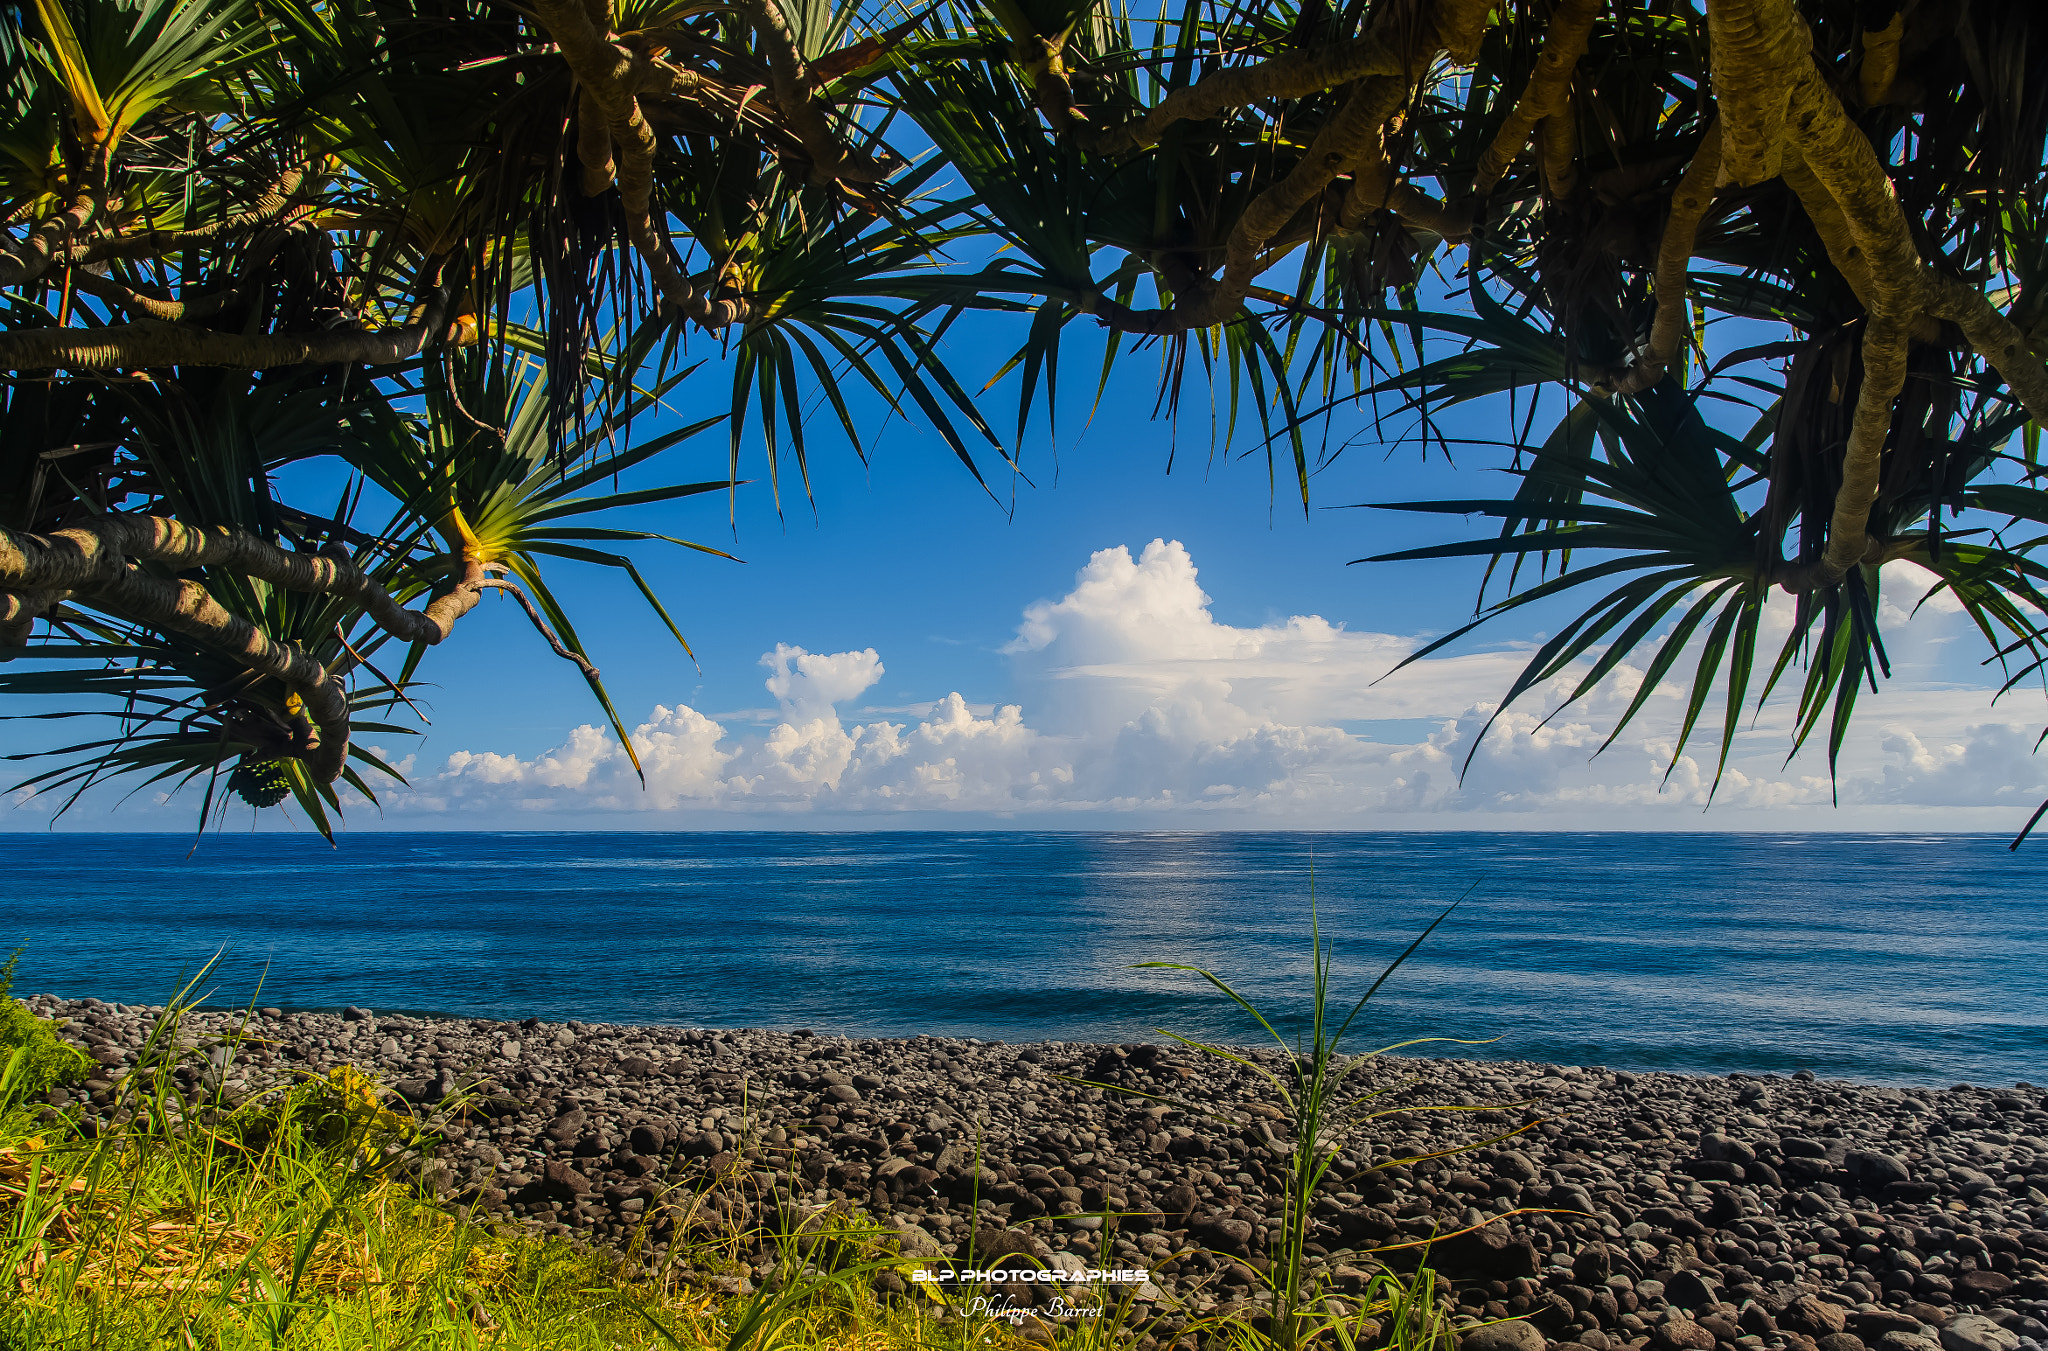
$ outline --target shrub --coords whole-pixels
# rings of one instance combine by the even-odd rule
[[[7,1089],[20,1097],[46,1094],[53,1086],[81,1082],[96,1065],[91,1058],[58,1038],[54,1024],[37,1016],[20,1001],[11,997],[12,980],[22,950],[17,949],[0,969],[0,1065],[4,1065],[4,1083]]]

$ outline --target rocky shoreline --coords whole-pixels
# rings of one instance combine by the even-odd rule
[[[1176,1047],[849,1038],[788,1032],[312,1013],[188,1014],[186,1082],[246,1094],[298,1074],[355,1064],[423,1110],[466,1088],[475,1105],[421,1170],[421,1182],[473,1213],[633,1250],[649,1263],[696,1237],[856,1208],[897,1229],[907,1254],[972,1263],[1023,1253],[1052,1268],[1146,1268],[1135,1294],[1159,1335],[1249,1300],[1281,1211],[1275,1143],[1285,1132],[1251,1072]],[[2029,1351],[2048,1341],[2048,1093],[2034,1087],[1907,1090],[1772,1076],[1705,1077],[1512,1062],[1386,1058],[1364,1076],[1392,1112],[1363,1131],[1318,1199],[1311,1252],[1339,1289],[1359,1289],[1377,1249],[1513,1214],[1431,1250],[1461,1322],[1530,1316],[1465,1336],[1466,1351],[1541,1351],[1545,1341],[1611,1351]],[[160,1010],[35,995],[28,1002],[103,1064],[77,1100],[58,1089],[52,1106],[104,1113]],[[1535,1120],[1523,1134],[1469,1153],[1371,1172],[1374,1164],[1498,1137]],[[1139,1093],[1204,1105],[1207,1114],[1172,1109]],[[740,1256],[760,1276],[772,1269],[760,1248]],[[1014,1298],[1046,1300],[1048,1287],[1017,1285]],[[1498,1104],[1478,1112],[1426,1112],[1429,1106]],[[1075,1085],[1073,1078],[1119,1085],[1130,1094]]]

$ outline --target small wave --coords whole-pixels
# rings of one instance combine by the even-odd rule
[[[1007,1040],[1134,1039],[1160,1026],[1244,1040],[1245,1020],[1195,976],[1129,969],[1147,959],[1210,964],[1260,1002],[1297,1016],[1307,972],[1308,855],[1314,849],[1318,911],[1338,962],[1339,990],[1361,990],[1473,876],[1488,880],[1374,999],[1374,1033],[1506,1032],[1500,1056],[1720,1072],[1791,1067],[1878,1082],[2035,1079],[2048,1054],[2048,939],[2033,921],[2048,858],[2008,854],[1993,835],[1215,834],[1140,832],[1024,835],[531,834],[359,836],[313,863],[300,840],[218,836],[188,865],[189,840],[155,836],[7,838],[9,863],[36,903],[0,898],[10,933],[28,945],[16,987],[161,1004],[177,976],[225,948],[223,996],[263,976],[266,1003],[433,1007],[452,1012],[774,1026],[822,1022],[879,1029],[909,1020]]]

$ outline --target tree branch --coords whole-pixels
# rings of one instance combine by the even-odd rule
[[[1553,199],[1562,200],[1572,196],[1577,186],[1578,134],[1569,87],[1560,95],[1560,106],[1542,119],[1537,128],[1537,139],[1540,147],[1541,185]]]
[[[582,173],[581,186],[584,197],[597,197],[613,186],[616,179],[616,167],[607,113],[596,98],[586,89],[578,94],[577,154]]]
[[[1842,209],[1851,238],[1870,266],[1873,290],[1862,342],[1863,371],[1822,564],[1824,578],[1836,581],[1861,560],[1870,510],[1879,490],[1881,454],[1890,430],[1893,403],[1905,384],[1908,337],[1921,309],[1919,280],[1925,269],[1890,182],[1870,142],[1846,112],[1809,57],[1802,56],[1789,107],[1790,153],[1796,153]]]
[[[1670,212],[1661,238],[1654,282],[1656,306],[1649,342],[1630,370],[1606,385],[1594,387],[1596,394],[1631,394],[1654,385],[1663,378],[1687,331],[1687,278],[1696,243],[1699,223],[1713,200],[1721,159],[1721,134],[1718,119],[1710,125],[1673,194]]]
[[[0,589],[89,593],[119,574],[129,557],[183,571],[200,567],[225,568],[287,590],[338,596],[360,602],[372,620],[401,641],[438,645],[477,601],[483,563],[465,559],[462,583],[418,612],[404,608],[375,579],[348,560],[330,553],[292,553],[250,534],[223,528],[201,529],[161,516],[113,515],[100,518],[89,526],[70,527],[41,536],[0,527]]]
[[[1714,91],[1723,133],[1723,172],[1727,180],[1743,186],[1756,186],[1780,175],[1787,138],[1785,132],[1788,101],[1801,74],[1811,74],[1811,33],[1797,13],[1782,0],[1716,0],[1707,9]]]
[[[1209,284],[1180,290],[1171,309],[1139,312],[1103,300],[1091,311],[1110,328],[1152,337],[1212,326],[1234,318],[1267,260],[1264,247],[1305,207],[1319,197],[1335,178],[1377,154],[1384,160],[1384,130],[1441,52],[1462,63],[1475,60],[1493,0],[1439,0],[1421,19],[1409,12],[1381,21],[1400,40],[1395,74],[1370,76],[1357,82],[1340,110],[1317,133],[1299,162],[1284,178],[1260,192],[1241,213],[1226,242],[1222,275]],[[1367,42],[1379,37],[1377,24]]]
[[[1881,29],[1865,29],[1861,36],[1862,58],[1858,76],[1859,93],[1863,104],[1868,109],[1887,103],[1898,71],[1901,41],[1904,33],[1906,4],[1900,3],[1886,26]]]
[[[1921,281],[1922,299],[1928,313],[1958,324],[1973,348],[2000,374],[2037,425],[2048,426],[2048,364],[2032,349],[2022,331],[2005,316],[1982,293],[1961,280],[1929,270]]]
[[[305,168],[298,166],[283,173],[248,209],[209,224],[179,231],[149,230],[138,233],[109,235],[71,248],[64,260],[76,267],[123,258],[157,257],[191,246],[236,236],[272,223],[294,205],[294,199],[305,178]]]
[[[194,366],[252,370],[314,364],[351,363],[388,366],[414,358],[443,327],[450,293],[438,287],[408,325],[368,331],[336,331],[314,334],[239,334],[192,327],[153,318],[111,327],[22,329],[0,332],[0,370],[115,370]]]
[[[0,251],[0,289],[9,289],[27,284],[44,274],[77,234],[89,225],[102,205],[103,195],[98,190],[78,193],[67,209],[42,221],[21,240]]]
[[[1217,72],[1170,94],[1139,118],[1101,129],[1080,129],[1076,134],[1082,148],[1101,155],[1123,154],[1155,146],[1168,127],[1181,120],[1206,120],[1230,108],[1243,107],[1259,101],[1300,98],[1371,76],[1393,76],[1402,73],[1403,64],[1398,55],[1383,45],[1374,32],[1359,39],[1277,57],[1249,66]]]
[[[1431,231],[1450,242],[1461,242],[1470,236],[1473,218],[1469,210],[1454,209],[1403,180],[1399,182],[1387,150],[1390,129],[1395,123],[1390,119],[1370,141],[1366,152],[1352,170],[1352,182],[1344,195],[1338,215],[1339,227],[1348,233],[1360,229],[1374,211],[1389,210],[1406,223]]]
[[[202,530],[156,516],[111,516],[42,536],[0,528],[0,641],[25,642],[28,621],[68,597],[153,628],[182,633],[245,664],[249,669],[279,678],[301,698],[319,734],[300,756],[317,782],[333,782],[345,763],[348,740],[347,697],[337,678],[295,646],[275,641],[216,602],[199,582],[154,576],[127,562],[129,557],[180,572],[204,566],[240,573],[286,590],[332,595],[358,601],[372,620],[402,642],[438,645],[477,603],[487,579],[481,559],[465,559],[453,584],[419,611],[403,607],[376,580],[342,556],[288,552],[254,536],[222,528]]]
[[[34,620],[47,614],[62,598],[62,591],[22,590],[0,590],[0,660],[11,660],[14,654],[10,649],[27,646]]]
[[[1475,197],[1486,195],[1521,153],[1540,120],[1563,117],[1568,114],[1571,80],[1578,60],[1583,56],[1602,0],[1563,0],[1547,27],[1537,64],[1516,104],[1479,161],[1472,188]],[[1552,146],[1546,142],[1544,163],[1554,185],[1559,170],[1553,162]],[[1554,196],[1569,196],[1569,190],[1554,191]],[[1570,158],[1568,151],[1563,158],[1568,170]]]
[[[243,298],[244,292],[239,288],[232,287],[184,301],[174,301],[141,294],[113,278],[82,270],[75,270],[70,281],[77,290],[119,306],[130,313],[150,319],[171,323],[211,316]]]
[[[1832,264],[1837,268],[1866,312],[1872,312],[1880,302],[1878,282],[1858,235],[1841,203],[1814,173],[1803,152],[1796,145],[1782,158],[1783,180],[1794,192],[1822,240]],[[1930,343],[1940,339],[1940,325],[1924,311],[1915,313],[1909,321],[1911,339]]]
[[[1089,118],[1076,107],[1071,79],[1064,60],[1065,34],[1050,38],[1035,34],[1017,39],[1012,45],[1012,59],[1018,62],[1030,78],[1035,103],[1055,133],[1066,133],[1089,122]]]
[[[811,93],[813,80],[778,0],[753,0],[754,22],[767,54],[770,83],[777,106],[812,162],[810,180],[821,187],[843,179],[850,182],[880,182],[894,170],[850,149],[835,135],[825,111]]]
[[[581,86],[586,104],[595,104],[604,113],[610,149],[617,155],[616,182],[624,208],[629,241],[648,267],[663,298],[677,311],[688,312],[697,297],[652,221],[652,168],[657,142],[633,95],[633,54],[612,41],[580,0],[537,0],[534,7]],[[582,161],[586,182],[604,166]],[[579,143],[579,152],[595,148]]]
[[[613,41],[580,0],[535,0],[535,10],[581,86],[581,98],[603,111],[609,150],[616,159],[613,175],[624,210],[628,241],[646,264],[663,299],[674,310],[706,327],[721,327],[736,320],[744,309],[731,303],[717,304],[691,286],[653,219],[653,165],[658,142],[634,95],[642,81],[633,53]],[[594,172],[602,178],[604,164],[581,161],[587,183]],[[579,137],[579,154],[596,152],[596,142]],[[664,82],[673,88],[679,83],[672,79]]]
[[[582,654],[568,648],[550,626],[524,591],[517,583],[505,578],[491,578],[481,582],[479,586],[499,589],[508,593],[516,599],[535,628],[548,643],[556,655],[577,665],[593,689],[599,688],[600,676],[599,669]]]
[[[1722,118],[1724,171],[1737,182],[1757,183],[1782,170],[1814,220],[1836,265],[1854,286],[1862,280],[1867,314],[1861,348],[1863,371],[1823,555],[1792,570],[1781,583],[1791,590],[1834,584],[1867,557],[1869,513],[1880,486],[1880,467],[1897,397],[1905,382],[1908,341],[1935,310],[1974,327],[1973,343],[2033,412],[2048,408],[2048,374],[2011,325],[1982,297],[1926,268],[1881,160],[1811,57],[1811,33],[1789,0],[1718,0],[1708,10],[1713,37],[1713,78]]]
[[[153,628],[181,633],[259,673],[275,677],[299,697],[315,731],[294,753],[315,783],[332,783],[344,770],[349,743],[350,721],[347,692],[339,679],[293,644],[276,642],[245,619],[223,608],[198,582],[159,577],[125,566],[84,598],[91,606]]]
[[[1833,585],[1843,574],[1831,575],[1819,559],[1801,564],[1782,562],[1772,569],[1764,579],[1766,585],[1776,584],[1789,594],[1804,594]],[[1865,566],[1875,566],[1910,555],[1916,547],[1924,550],[1925,540],[1924,536],[1915,536],[1903,543],[1891,542],[1866,533],[1861,552],[1855,563]]]

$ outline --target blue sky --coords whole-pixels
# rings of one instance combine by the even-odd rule
[[[890,670],[867,702],[882,706],[930,701],[957,689],[979,702],[1010,698],[1010,662],[1001,654],[1029,601],[1064,594],[1093,551],[1124,544],[1136,552],[1155,537],[1182,541],[1196,558],[1219,617],[1254,625],[1309,612],[1420,632],[1470,609],[1470,588],[1439,567],[1346,564],[1354,557],[1442,537],[1442,522],[1341,508],[1347,502],[1414,496],[1470,480],[1410,447],[1392,452],[1374,443],[1347,451],[1316,477],[1311,509],[1302,511],[1283,448],[1277,494],[1270,490],[1266,455],[1246,439],[1212,457],[1208,419],[1185,419],[1171,472],[1172,428],[1151,418],[1158,362],[1143,352],[1130,357],[1091,424],[1086,397],[1062,421],[1057,451],[1038,418],[1014,477],[992,452],[978,457],[993,493],[984,490],[933,433],[898,420],[876,437],[866,466],[821,423],[813,427],[813,501],[785,488],[780,518],[758,454],[732,520],[724,497],[642,512],[636,519],[740,555],[740,565],[664,549],[639,554],[699,657],[701,675],[645,614],[627,586],[610,578],[579,577],[572,588],[615,626],[600,659],[622,710],[683,698],[706,712],[770,708],[758,659],[781,642],[823,653],[876,646]],[[559,736],[561,708],[585,696],[573,670],[561,668],[545,701],[507,684],[484,694],[509,747],[535,751]],[[465,622],[489,632],[492,651],[531,657],[532,633],[509,605]],[[720,473],[726,445],[722,427],[682,450],[665,472],[681,479]],[[466,693],[460,716],[467,725],[482,712]],[[482,648],[483,635],[465,630],[464,647]],[[725,394],[715,377],[704,388],[712,402]]]
[[[1994,708],[1961,617],[1936,610],[1903,622],[1917,590],[1896,567],[1885,591],[1899,678],[1865,705],[1836,806],[1817,750],[1784,767],[1785,715],[1770,712],[1737,743],[1734,778],[1705,812],[1708,738],[1665,780],[1677,695],[1659,698],[1629,735],[1596,760],[1626,685],[1545,726],[1549,692],[1490,734],[1461,786],[1457,772],[1488,712],[1556,611],[1534,610],[1376,687],[1371,683],[1420,642],[1470,616],[1477,564],[1347,564],[1360,556],[1479,533],[1484,522],[1346,509],[1361,501],[1506,494],[1501,451],[1467,446],[1452,465],[1414,444],[1381,444],[1364,414],[1339,415],[1331,436],[1354,442],[1316,475],[1308,513],[1243,431],[1231,454],[1213,447],[1207,408],[1184,402],[1179,432],[1154,417],[1158,358],[1129,352],[1091,422],[1097,356],[1077,327],[1057,447],[1037,417],[1014,481],[992,453],[982,456],[993,499],[928,430],[867,408],[867,466],[820,420],[813,425],[811,502],[785,469],[779,518],[756,449],[734,503],[712,495],[638,512],[632,520],[736,552],[744,564],[653,545],[635,554],[697,651],[693,666],[621,577],[561,563],[552,572],[628,725],[643,727],[651,784],[643,791],[615,752],[577,672],[549,654],[511,603],[488,599],[424,666],[431,726],[424,738],[365,737],[405,766],[411,786],[387,785],[380,810],[353,803],[348,828],[1114,827],[2011,829],[2048,789],[2031,754],[2039,696],[2016,695]],[[80,828],[189,829],[197,799],[137,795],[115,815],[103,793],[65,821]],[[723,474],[723,429],[685,444],[634,485]],[[1015,335],[981,332],[949,350],[964,379],[995,369]],[[678,391],[679,417],[724,408],[727,375],[711,364]],[[1476,440],[1503,434],[1506,406],[1461,411],[1451,429]],[[17,799],[0,826],[43,828],[47,807]],[[996,428],[1015,426],[1008,385],[984,399]]]

